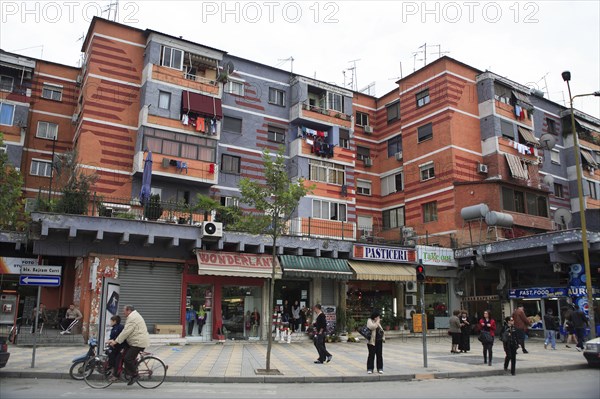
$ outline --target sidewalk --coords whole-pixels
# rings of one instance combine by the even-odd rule
[[[483,364],[481,345],[473,335],[470,353],[450,354],[450,337],[427,337],[428,367],[424,369],[421,338],[409,337],[390,339],[384,344],[384,374],[366,375],[366,364],[367,350],[365,341],[358,343],[338,343],[326,344],[333,357],[329,364],[313,364],[318,355],[311,341],[294,342],[290,344],[274,342],[271,357],[271,367],[281,371],[282,376],[264,376],[255,374],[255,369],[265,369],[266,342],[233,341],[222,344],[211,343],[182,346],[154,346],[148,349],[163,360],[168,366],[167,381],[216,383],[231,382],[351,382],[445,378],[461,378],[504,374],[503,367],[504,352],[500,341],[496,341],[494,348],[494,359],[491,367]],[[42,347],[36,349],[35,369],[31,369],[32,348],[15,347],[11,345],[9,349],[11,355],[6,367],[0,370],[0,378],[49,378],[53,379],[70,378],[68,373],[72,358],[84,354],[87,349],[85,345],[66,347]],[[542,339],[529,339],[526,344],[529,354],[517,353],[517,373],[535,373],[586,368],[587,364],[581,352],[566,348],[564,344],[557,344],[557,350],[544,350]]]

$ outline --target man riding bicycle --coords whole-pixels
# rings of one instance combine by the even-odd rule
[[[126,341],[129,346],[125,353],[123,360],[125,370],[130,377],[128,385],[132,385],[138,378],[136,366],[136,361],[137,355],[150,345],[150,339],[144,319],[135,309],[133,305],[126,305],[124,308],[124,314],[127,318],[124,329],[115,340],[110,340],[106,343],[113,347]]]

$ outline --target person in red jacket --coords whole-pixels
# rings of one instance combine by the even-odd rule
[[[495,336],[496,324],[495,320],[490,316],[490,312],[488,310],[484,311],[482,319],[480,319],[479,323],[481,332],[486,331],[491,335],[492,339],[490,342],[482,341],[484,361],[484,364],[492,365],[492,357],[493,337]]]

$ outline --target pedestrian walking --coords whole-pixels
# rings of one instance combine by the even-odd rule
[[[313,363],[318,364],[322,364],[325,362],[330,362],[333,356],[327,351],[325,343],[326,331],[326,318],[324,314],[321,310],[321,304],[316,304],[313,309],[317,316],[314,324],[313,325],[315,329],[314,344],[318,352],[319,358]]]
[[[523,353],[529,353],[525,348],[525,337],[527,329],[531,324],[530,320],[527,317],[524,311],[524,307],[521,303],[513,312],[512,317],[514,322],[514,326],[517,332],[519,343],[522,349]]]
[[[558,329],[558,325],[554,316],[552,308],[548,308],[545,316],[544,317],[544,323],[546,331],[546,335],[544,343],[544,347],[546,350],[549,343],[551,346],[552,350],[556,350],[556,334]]]
[[[503,347],[505,352],[504,367],[504,371],[507,372],[508,370],[509,362],[511,367],[510,372],[514,376],[516,372],[516,355],[519,344],[518,338],[518,334],[514,326],[514,319],[511,317],[506,317],[504,321],[504,325],[502,329],[501,338],[503,342]]]
[[[371,338],[367,344],[368,351],[367,366],[367,373],[372,374],[374,369],[375,357],[376,357],[377,368],[378,374],[383,374],[383,359],[382,354],[384,338],[384,331],[380,323],[381,319],[381,315],[379,311],[375,310],[371,314],[370,318],[367,321],[367,327],[371,332]]]
[[[588,326],[588,319],[584,312],[578,306],[570,313],[570,321],[572,322],[577,340],[576,349],[581,352],[584,348],[584,340],[586,327]]]
[[[449,319],[449,327],[448,332],[451,336],[452,340],[451,349],[451,353],[461,353],[457,349],[460,342],[461,332],[460,320],[458,316],[460,314],[460,310],[454,310],[452,315]]]
[[[484,364],[492,365],[492,357],[493,353],[492,348],[493,348],[495,332],[496,328],[496,324],[495,320],[491,317],[490,313],[487,309],[486,311],[484,311],[482,319],[479,321],[480,329],[480,340],[483,346],[483,350]]]
[[[465,353],[470,351],[470,336],[472,327],[470,322],[468,320],[468,315],[466,311],[462,311],[460,317],[459,316],[461,330],[460,341],[458,346],[458,350]]]

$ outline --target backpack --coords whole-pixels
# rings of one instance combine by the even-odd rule
[[[506,327],[507,326],[503,326],[499,334],[499,338],[501,342],[507,342],[508,338],[508,333]]]

